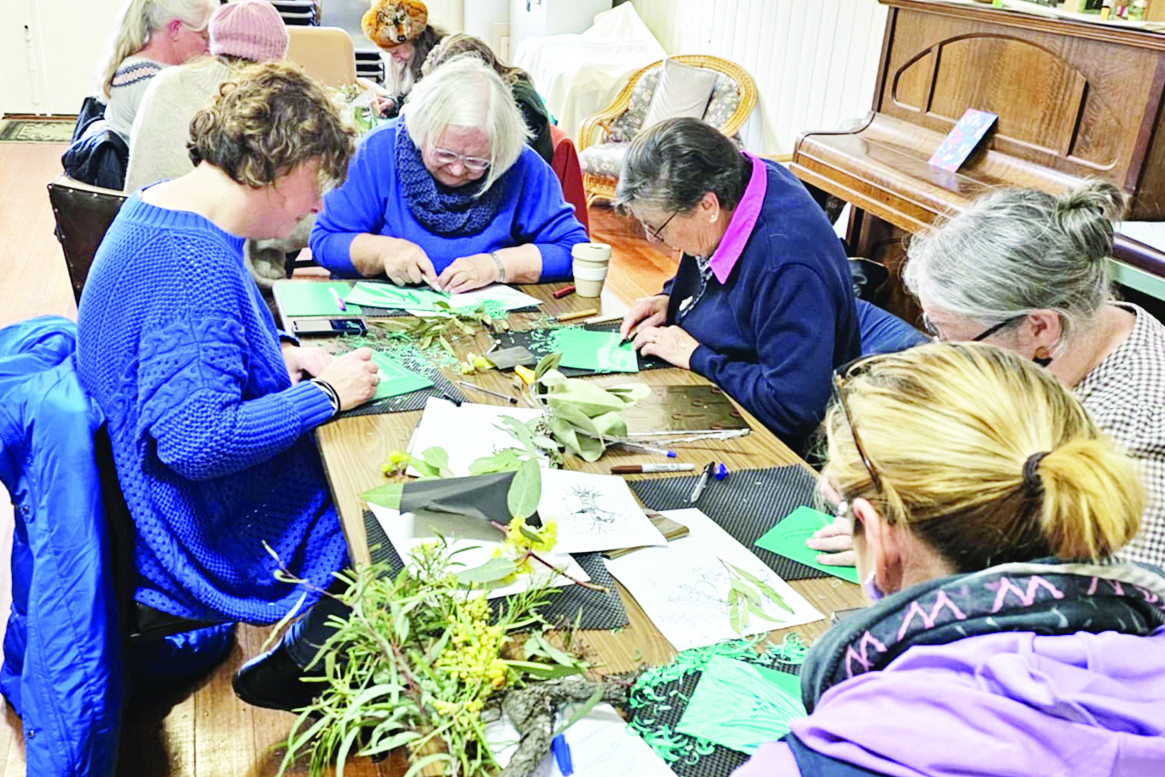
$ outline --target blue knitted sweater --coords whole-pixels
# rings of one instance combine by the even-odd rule
[[[548,165],[527,145],[509,172],[494,185],[506,185],[497,216],[478,235],[440,236],[425,229],[410,212],[397,172],[395,152],[397,131],[404,131],[404,123],[398,120],[363,137],[343,185],[325,196],[324,207],[312,230],[310,242],[313,258],[339,276],[358,277],[348,251],[355,236],[364,233],[407,239],[426,251],[438,274],[457,258],[530,243],[537,245],[542,257],[541,282],[566,279],[571,276],[571,247],[589,238],[563,197],[561,185]]]
[[[273,319],[242,262],[242,239],[229,235],[195,213],[157,208],[134,195],[125,203],[96,253],[79,308],[77,364],[81,381],[106,414],[119,481],[137,529],[135,559],[140,578],[136,601],[178,616],[266,623],[278,620],[298,601],[303,591],[274,580],[275,562],[262,546],[265,541],[293,573],[323,588],[346,560],[346,548],[336,513],[328,496],[321,462],[309,432],[330,417],[328,397],[310,382],[291,386]]]

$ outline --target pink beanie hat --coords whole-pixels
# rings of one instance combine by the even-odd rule
[[[215,56],[226,55],[258,62],[285,59],[289,43],[289,36],[283,20],[274,6],[266,0],[237,0],[221,6],[214,12],[209,23],[210,53]]]

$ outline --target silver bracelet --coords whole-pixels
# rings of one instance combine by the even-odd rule
[[[498,282],[505,283],[505,268],[503,263],[496,251],[492,251],[488,254],[493,260],[497,267],[499,273]]]

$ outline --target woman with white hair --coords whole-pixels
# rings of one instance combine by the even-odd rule
[[[340,276],[385,276],[396,284],[422,283],[451,292],[465,291],[494,283],[531,283],[569,278],[572,246],[587,240],[586,231],[574,216],[550,167],[526,143],[528,131],[508,87],[495,72],[474,56],[450,61],[413,87],[400,119],[368,134],[360,145],[343,186],[328,194],[312,232],[311,247],[315,260]]]
[[[105,117],[110,128],[128,144],[130,133],[138,107],[151,79],[165,67],[181,64],[207,51],[208,39],[207,29],[211,15],[219,5],[218,0],[128,0],[124,7],[111,47],[111,52],[102,76],[101,91],[107,102]]]

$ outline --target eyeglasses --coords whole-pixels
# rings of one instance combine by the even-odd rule
[[[657,241],[663,242],[663,232],[674,218],[678,215],[680,211],[675,211],[657,228],[652,228],[646,223],[641,221],[646,234]]]
[[[1022,314],[1004,320],[985,330],[978,335],[972,338],[971,342],[977,342],[982,341],[1006,327],[1016,324],[1026,318],[1026,314]]]
[[[437,163],[442,166],[449,165],[459,161],[463,164],[466,170],[475,173],[483,173],[489,168],[491,163],[489,159],[478,157],[468,156],[445,149],[433,147],[432,152],[432,156]]]
[[[980,342],[1002,330],[1003,329],[1016,324],[1026,318],[1026,314],[1021,314],[1006,319],[988,328],[969,340],[969,342]],[[937,341],[943,342],[947,339],[942,337],[937,328],[927,316],[923,315],[923,325],[927,332]]]
[[[832,389],[834,400],[841,408],[852,436],[855,446],[863,465],[867,471],[876,490],[883,491],[881,478],[869,457],[853,420],[846,398],[845,385],[847,381],[857,373],[859,367],[867,366],[879,357],[880,353],[856,359],[840,367],[834,372]]]

